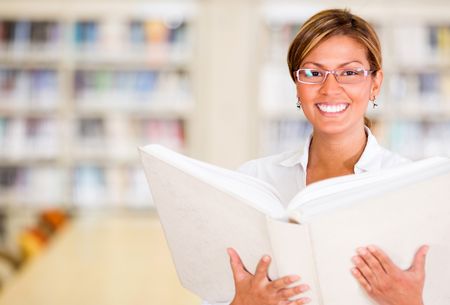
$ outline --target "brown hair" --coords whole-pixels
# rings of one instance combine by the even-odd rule
[[[321,42],[333,36],[344,35],[354,39],[367,48],[367,58],[370,65],[370,69],[376,72],[381,69],[382,63],[381,46],[377,35],[373,27],[365,20],[353,14],[347,9],[327,9],[319,12],[308,19],[302,26],[290,46],[288,53],[287,60],[291,78],[295,81],[294,76],[294,72],[299,69],[306,56]],[[369,119],[365,117],[364,122],[369,128],[371,124]]]

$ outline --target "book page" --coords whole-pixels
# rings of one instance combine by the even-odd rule
[[[280,197],[276,189],[271,185],[263,181],[244,174],[190,158],[159,145],[150,145],[140,148],[141,156],[146,156],[159,159],[167,164],[179,169],[196,179],[202,180],[217,189],[231,194],[242,199],[247,204],[258,210],[275,218],[285,218],[286,210],[281,202]]]
[[[246,203],[243,199],[228,192],[220,190],[205,181],[196,178],[182,170],[150,155],[143,155],[143,160],[152,193],[179,279],[184,287],[211,303],[231,301],[234,295],[234,284],[228,256],[226,249],[231,247],[238,251],[246,267],[250,272],[254,272],[257,264],[261,257],[266,254],[273,256],[266,226],[266,214]],[[270,276],[277,277],[277,272],[273,264],[270,270]],[[276,200],[272,204],[277,205]]]
[[[290,217],[296,219],[297,222],[307,222],[309,218],[322,213],[327,213],[339,208],[344,208],[362,199],[402,187],[450,171],[450,159],[437,157],[427,159],[399,166],[395,168],[382,170],[375,172],[369,172],[357,175],[351,175],[329,179],[313,184],[303,192],[300,192],[291,202],[288,208]]]
[[[427,259],[426,276],[424,295],[425,304],[442,305],[450,305],[450,291],[447,286],[450,281],[450,212],[450,174],[443,175],[393,191],[368,198],[356,205],[330,213],[318,215],[309,221],[311,236],[313,243],[317,266],[317,272],[320,283],[324,305],[345,305],[349,304],[368,305],[373,304],[353,277],[350,270],[353,266],[351,259],[358,247],[374,244],[382,248],[400,268],[406,269],[410,266],[415,252],[421,245],[428,244],[431,248]]]
[[[293,284],[292,286],[300,284],[309,284],[310,290],[291,299],[294,300],[303,297],[309,297],[312,301],[308,304],[315,305],[321,305],[320,292],[319,285],[315,269],[315,262],[311,246],[308,225],[302,225],[278,221],[268,217],[267,220],[268,231],[273,250],[274,260],[279,277],[293,275],[298,275],[301,277],[300,281]]]

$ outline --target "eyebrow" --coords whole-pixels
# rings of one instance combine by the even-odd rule
[[[323,69],[325,69],[324,65],[320,64],[321,63],[309,62],[304,62],[302,66],[307,64],[311,64],[319,67]],[[363,63],[359,61],[355,60],[347,62],[346,62],[339,65],[338,67],[340,67],[353,63],[358,63],[362,65],[363,65]]]

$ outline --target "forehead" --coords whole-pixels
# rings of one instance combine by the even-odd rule
[[[353,38],[341,35],[331,37],[321,42],[311,50],[311,52],[304,58],[303,63],[315,63],[328,68],[334,68],[345,63],[354,62],[359,62],[364,65],[368,65],[369,63],[367,56],[367,50],[365,46]]]

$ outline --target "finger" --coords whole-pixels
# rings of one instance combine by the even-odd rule
[[[309,291],[309,286],[305,284],[304,284],[293,287],[282,289],[278,291],[278,295],[279,295],[285,299],[288,299],[294,296],[298,295],[307,291],[308,289]]]
[[[386,273],[385,270],[381,264],[375,256],[365,248],[359,248],[358,247],[357,252],[371,269],[375,274],[378,277],[383,275]]]
[[[362,274],[369,284],[375,284],[377,283],[377,279],[375,275],[371,269],[363,259],[359,256],[354,256],[352,259],[353,262],[361,274]]]
[[[230,258],[230,263],[233,275],[234,280],[235,284],[241,281],[246,278],[249,274],[244,265],[240,257],[236,251],[232,248],[228,248],[227,251]]]
[[[264,255],[260,260],[257,266],[255,273],[255,279],[259,281],[268,280],[268,270],[271,260],[271,259],[268,255]]]
[[[374,255],[380,263],[385,272],[389,274],[392,273],[398,269],[397,267],[388,256],[385,252],[378,247],[374,246],[375,245],[371,245],[366,248],[370,251],[370,253]]]
[[[298,299],[294,301],[289,302],[286,304],[291,305],[299,305],[306,304],[312,301],[311,300],[311,299],[307,297],[303,297],[303,298]]]
[[[279,290],[290,285],[291,284],[299,280],[300,280],[300,276],[296,275],[292,275],[290,276],[285,276],[276,280],[275,280],[270,283],[270,288],[271,288],[275,290]]]
[[[359,283],[367,292],[371,292],[372,291],[372,287],[363,275],[359,270],[358,268],[352,268],[351,273],[352,271],[352,275],[356,278]]]
[[[426,257],[429,247],[426,245],[422,245],[418,250],[415,255],[413,262],[410,268],[408,269],[411,271],[417,272],[421,274],[425,274],[425,267]]]

